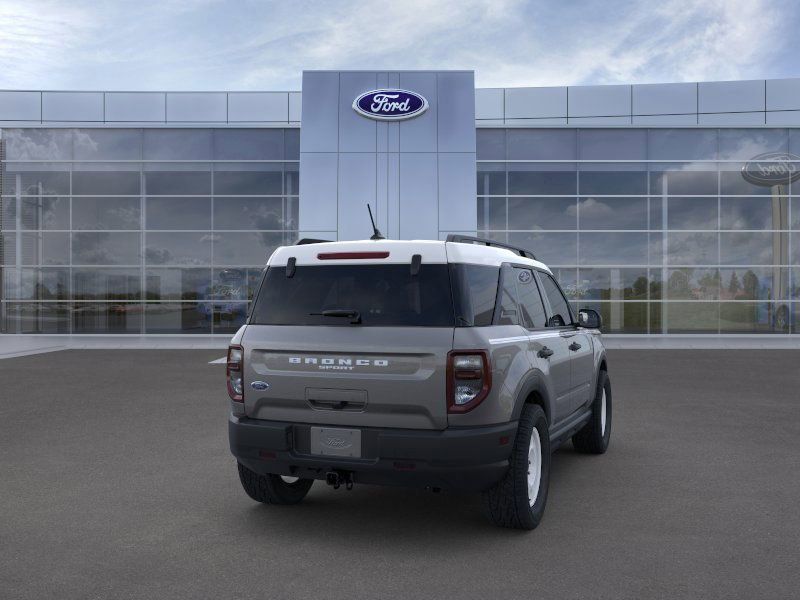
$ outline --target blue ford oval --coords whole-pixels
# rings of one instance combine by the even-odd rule
[[[374,119],[390,121],[408,119],[422,114],[428,107],[428,102],[423,96],[406,90],[396,89],[383,89],[366,92],[357,97],[353,103],[353,109],[363,116]]]

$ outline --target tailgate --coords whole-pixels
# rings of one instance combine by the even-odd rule
[[[363,427],[389,427],[423,429],[444,429],[447,425],[446,398],[446,358],[453,341],[453,327],[406,327],[292,326],[249,325],[241,342],[245,350],[244,371],[244,399],[246,414],[251,418],[293,422]],[[254,389],[252,382],[267,383],[266,389]]]

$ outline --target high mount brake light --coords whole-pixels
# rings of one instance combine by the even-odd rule
[[[372,251],[370,252],[338,252],[318,253],[316,257],[320,260],[341,260],[364,259],[381,259],[388,258],[390,254],[388,251]]]
[[[244,351],[242,345],[230,345],[228,349],[226,369],[227,388],[231,400],[238,402],[243,402],[243,357]]]
[[[485,350],[457,350],[448,353],[447,370],[447,393],[448,413],[463,413],[471,411],[487,397],[491,387],[491,371],[488,354]]]

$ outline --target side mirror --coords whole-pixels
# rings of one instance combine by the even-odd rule
[[[599,313],[591,309],[580,309],[578,312],[578,322],[579,326],[590,329],[598,329],[602,328],[602,319]]]

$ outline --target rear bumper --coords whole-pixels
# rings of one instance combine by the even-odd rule
[[[351,472],[353,482],[476,491],[485,490],[502,478],[506,471],[517,428],[516,422],[483,427],[446,429],[441,431],[397,429],[361,428],[362,458],[347,458],[309,454],[311,425],[251,419],[231,415],[229,419],[229,438],[231,451],[240,463],[257,473],[287,475],[324,480],[327,472],[335,470]]]

